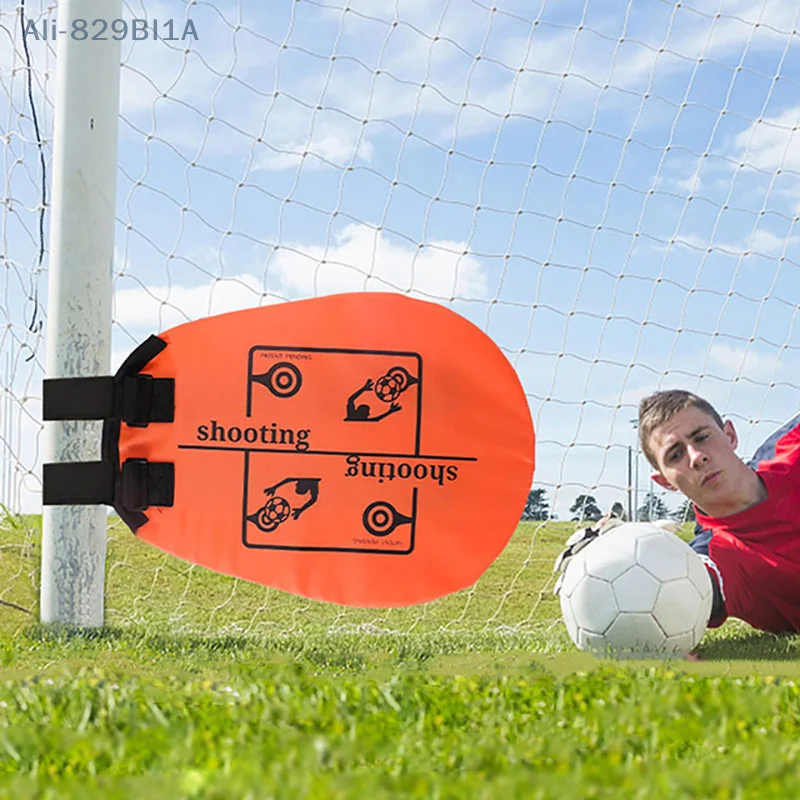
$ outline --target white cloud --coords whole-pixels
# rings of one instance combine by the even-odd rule
[[[213,279],[198,285],[142,285],[123,276],[118,280],[114,298],[114,321],[125,329],[143,329],[154,333],[202,317],[283,301],[288,297],[297,298],[360,290],[399,291],[444,301],[454,297],[481,298],[487,296],[487,280],[481,262],[471,254],[464,255],[465,243],[450,241],[433,241],[421,248],[389,239],[384,233],[366,225],[352,224],[343,229],[330,247],[298,243],[288,244],[280,249],[267,267],[272,282],[266,286],[262,279],[249,272]]]
[[[117,279],[113,314],[114,322],[126,330],[155,332],[208,316],[297,298],[360,290],[399,291],[422,297],[444,301],[454,297],[481,298],[487,296],[487,280],[481,262],[471,254],[464,255],[465,243],[440,240],[419,248],[389,239],[384,233],[366,225],[352,224],[344,228],[329,247],[297,243],[285,244],[267,265],[268,284],[251,272],[208,280],[198,285],[143,285],[124,274]],[[204,253],[194,255],[198,263],[204,263]],[[125,273],[135,274],[135,267],[128,265]]]
[[[277,277],[287,294],[304,297],[338,292],[367,290],[408,292],[413,295],[442,300],[460,296],[474,299],[487,296],[487,281],[480,261],[471,255],[464,255],[465,245],[459,242],[433,241],[421,248],[390,240],[384,233],[366,225],[352,224],[344,229],[330,247],[295,245],[280,250],[270,266],[270,273]]]
[[[138,286],[116,290],[114,300],[114,321],[126,328],[144,328],[151,332],[161,331],[189,321],[213,315],[277,302],[281,299],[266,292],[261,281],[249,273],[236,276],[220,278],[195,286],[172,285],[166,286]]]
[[[304,160],[304,170],[327,167],[332,163],[340,167],[345,167],[352,161],[357,160],[369,163],[373,157],[374,149],[373,145],[363,137],[359,143],[356,136],[342,129],[328,132],[315,134],[310,141],[292,140],[270,142],[271,146],[267,152],[255,161],[254,170],[264,169],[277,171],[294,168]]]
[[[728,39],[734,39],[733,35],[727,32],[731,28],[737,30],[744,28],[739,33],[740,38],[752,33],[754,26],[759,25],[765,28],[765,34],[769,36],[782,35],[792,35],[800,11],[796,3],[785,0],[761,0],[757,3],[749,0],[694,0],[682,4],[687,8],[693,8],[703,13],[708,20],[715,19],[715,26],[726,32]]]
[[[679,178],[674,181],[675,187],[689,195],[697,195],[703,186],[699,172],[697,171],[683,178]]]
[[[782,253],[787,245],[787,240],[767,230],[761,229],[757,229],[749,239],[747,245],[747,249],[752,252],[764,255],[778,255]],[[793,244],[796,240],[793,236],[789,241],[789,244]]]
[[[704,251],[708,248],[709,244],[707,240],[695,234],[680,234],[674,238],[673,247],[687,249],[693,251]]]
[[[775,378],[780,363],[778,354],[769,354],[760,353],[752,348],[738,347],[719,343],[713,345],[709,350],[709,359],[732,377],[737,376],[754,380],[764,380],[770,378]]]
[[[738,242],[724,241],[716,239],[711,241],[695,234],[680,234],[674,238],[673,247],[695,253],[703,253],[709,250],[731,256],[737,257],[747,254],[770,256],[780,255],[787,246],[787,240],[765,229],[758,228],[751,233],[744,232],[742,239]],[[788,244],[793,245],[797,243],[797,237],[790,237]],[[653,245],[655,249],[660,249],[660,245]]]
[[[172,19],[174,36],[181,38],[187,13],[185,4],[173,1],[146,0],[124,8],[123,16],[129,23],[133,17],[160,23],[161,32],[158,40],[153,39],[149,30],[147,40],[134,41],[129,35],[123,42],[122,51],[121,96],[121,113],[152,112],[155,101],[166,92],[171,98],[194,105],[199,97],[204,103],[210,99],[230,67],[237,65],[237,73],[241,74],[249,66],[247,57],[237,64],[237,54],[230,45],[230,28],[216,15],[200,14],[197,8],[188,16],[195,20],[198,39],[188,38],[184,41],[167,41],[165,23]]]
[[[267,140],[272,147],[256,161],[256,169],[283,170],[296,167],[304,151],[321,157],[305,159],[305,168],[325,168],[325,160],[343,166],[355,155],[366,162],[373,159],[377,129],[365,129],[359,141],[360,119],[386,120],[404,127],[413,119],[415,129],[440,142],[451,141],[457,123],[459,136],[469,136],[499,129],[506,114],[579,120],[585,125],[587,112],[602,95],[604,104],[633,101],[616,93],[599,94],[603,82],[624,90],[644,90],[654,69],[659,76],[688,71],[700,56],[722,58],[746,44],[753,49],[763,46],[764,29],[752,40],[755,21],[790,31],[793,12],[785,3],[768,2],[755,13],[746,2],[729,3],[716,20],[717,2],[695,4],[706,16],[681,11],[666,29],[666,17],[654,14],[629,35],[624,47],[601,42],[591,30],[578,32],[575,26],[540,25],[532,29],[533,11],[520,10],[518,16],[456,13],[454,7],[431,2],[392,2],[356,4],[321,9],[314,22],[300,22],[286,38],[287,51],[249,36],[234,35],[225,23],[205,27],[201,41],[192,44],[190,55],[163,43],[143,42],[127,51],[122,88],[122,114],[152,115],[155,134],[179,147],[203,148],[213,153],[243,148],[241,137],[231,137],[227,125],[205,127],[213,105],[216,118],[255,138],[268,121]],[[231,83],[257,90],[246,103],[227,91]],[[256,16],[243,26],[257,34],[270,29]],[[148,12],[170,16],[166,7],[148,3]],[[274,102],[272,90],[298,102]],[[334,46],[327,35],[334,24],[340,30]],[[330,118],[321,125],[318,107],[328,110]],[[582,76],[588,80],[558,80],[567,69],[572,78]],[[483,52],[490,57],[478,62],[474,56]],[[274,30],[271,35],[278,41],[284,33]],[[236,81],[225,81],[229,71]]]
[[[800,171],[800,135],[798,135],[798,125],[800,121],[800,106],[794,106],[773,117],[768,117],[755,121],[736,136],[734,142],[735,158],[743,164],[767,171],[773,171],[780,168]]]

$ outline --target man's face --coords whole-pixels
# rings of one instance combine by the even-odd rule
[[[722,430],[710,416],[694,407],[687,407],[653,430],[649,443],[658,465],[658,472],[653,475],[653,480],[663,487],[680,490],[701,509],[713,515],[712,509],[736,504],[744,486],[743,464],[735,452],[738,441],[734,427],[730,421],[726,421]]]

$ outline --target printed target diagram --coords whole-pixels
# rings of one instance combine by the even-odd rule
[[[275,396],[279,398],[286,398],[294,396],[300,389],[302,385],[302,373],[298,366],[290,362],[280,361],[271,366],[266,373],[252,376],[251,380],[264,386]]]
[[[243,544],[248,548],[263,549],[362,552],[403,555],[413,552],[418,512],[418,488],[413,480],[395,480],[395,474],[380,464],[366,477],[353,469],[353,459],[372,452],[387,460],[420,458],[423,364],[418,353],[314,348],[258,346],[250,349],[247,378],[246,413],[253,447],[244,447],[243,514]]]

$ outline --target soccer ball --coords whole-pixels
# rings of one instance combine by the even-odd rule
[[[683,540],[650,523],[625,523],[613,529],[582,549],[568,562],[560,594],[562,615],[571,639],[579,649],[616,657],[651,658],[683,656],[699,643],[707,627],[713,599],[711,579],[701,559]]]

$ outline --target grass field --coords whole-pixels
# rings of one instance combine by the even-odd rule
[[[550,592],[552,561],[572,524],[521,524],[507,549],[474,588],[424,607],[390,611],[359,611],[305,601],[186,565],[139,542],[118,521],[110,523],[105,628],[100,631],[59,631],[36,624],[40,520],[5,518],[0,535],[0,798],[93,797],[202,798],[463,797],[793,797],[800,787],[797,766],[800,741],[800,640],[757,633],[736,622],[706,635],[697,662],[609,662],[575,651],[558,619],[558,604]]]

